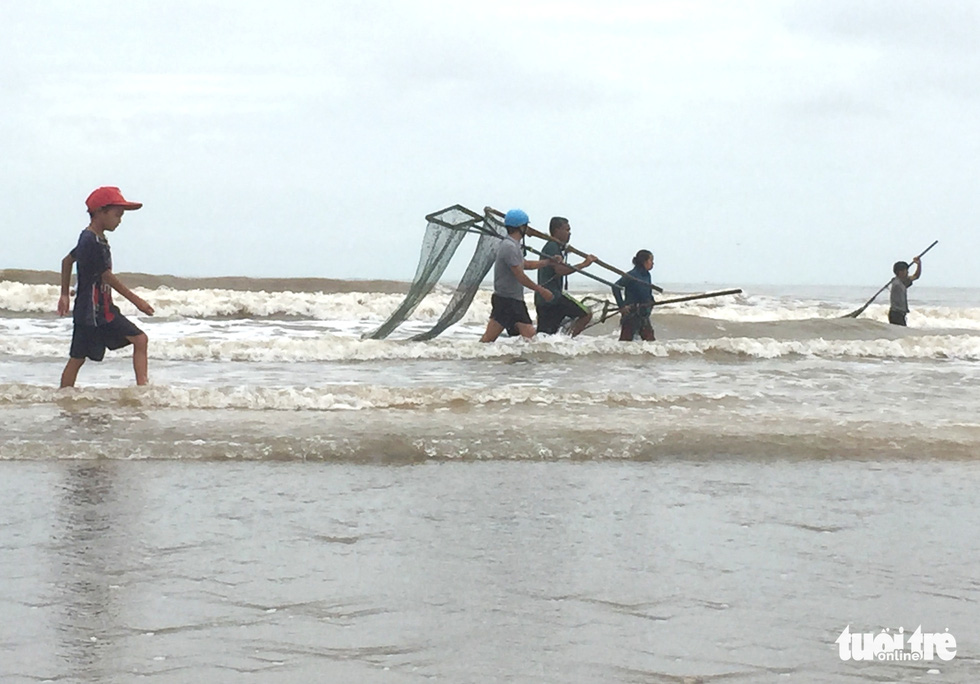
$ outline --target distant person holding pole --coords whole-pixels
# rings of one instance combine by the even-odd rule
[[[856,318],[862,314],[883,291],[893,285],[896,279],[892,279],[881,288],[866,302],[860,307],[841,318]],[[901,306],[895,307],[895,291],[893,288],[893,297],[891,309],[903,309],[906,314],[908,310],[904,290],[901,295],[902,301]],[[912,260],[921,271],[921,267],[920,258],[938,244],[938,239]],[[899,263],[904,265],[907,272],[908,264],[904,262],[896,262],[893,268],[897,278]],[[909,280],[908,285],[902,284],[905,289],[911,284],[911,280],[917,279],[921,273],[917,272],[915,278]],[[901,325],[905,325],[903,314],[901,323],[895,323]]]
[[[650,317],[655,301],[653,296],[650,273],[654,263],[652,252],[641,248],[632,260],[634,267],[615,283],[623,289],[613,288],[612,290],[621,313],[621,326],[620,341],[633,341],[638,334],[644,341],[655,341],[655,336]]]
[[[553,299],[552,291],[533,282],[523,271],[537,269],[545,265],[561,263],[561,257],[533,261],[525,260],[520,240],[524,237],[529,221],[528,215],[520,209],[512,209],[505,214],[504,223],[508,235],[499,245],[494,267],[494,291],[491,299],[492,307],[491,316],[480,342],[494,342],[504,330],[515,329],[525,338],[532,338],[536,333],[524,300],[524,287],[537,291],[547,303]]]
[[[541,294],[535,294],[535,305],[537,316],[537,331],[546,334],[555,334],[567,318],[573,320],[569,329],[572,338],[582,332],[591,320],[592,314],[589,309],[566,292],[567,284],[567,275],[590,265],[596,261],[596,257],[590,254],[577,266],[573,267],[563,262],[566,258],[566,246],[570,239],[571,229],[567,218],[555,216],[550,220],[549,229],[552,240],[547,241],[540,254],[545,257],[560,257],[562,262],[548,262],[538,270],[538,284],[551,291],[553,298],[547,302]]]
[[[889,323],[901,326],[907,326],[906,317],[909,311],[907,299],[907,289],[921,276],[922,270],[920,256],[913,259],[916,269],[914,274],[909,275],[909,264],[904,261],[899,261],[894,264],[893,271],[895,275],[890,284],[890,307],[888,315]]]

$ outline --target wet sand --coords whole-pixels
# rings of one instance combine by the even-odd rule
[[[581,463],[557,462],[430,463],[408,466],[300,463],[142,461],[5,462],[0,486],[5,513],[0,533],[0,601],[3,607],[1,681],[152,682],[548,682],[976,682],[980,676],[976,611],[980,587],[974,575],[980,556],[975,540],[980,508],[976,462],[776,461]],[[921,623],[923,631],[954,633],[960,647],[954,661],[924,663],[858,663],[841,661],[834,641],[846,625],[856,632],[903,626],[909,633]]]

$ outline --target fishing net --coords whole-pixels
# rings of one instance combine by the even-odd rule
[[[362,339],[384,339],[397,327],[407,319],[438,282],[467,233],[479,234],[479,239],[471,259],[448,304],[438,320],[431,328],[410,338],[413,342],[433,339],[461,319],[469,307],[495,260],[498,245],[506,236],[502,213],[487,207],[482,215],[457,204],[429,215],[417,270],[411,286],[403,302],[377,330],[363,334]],[[620,314],[618,305],[605,298],[586,296],[581,301],[593,314],[593,319],[588,328]],[[729,290],[720,292],[692,295],[658,302],[664,304],[738,293],[742,290]],[[612,288],[623,288],[619,283],[613,283],[572,266],[578,273]],[[636,278],[596,259],[598,264],[626,278]],[[532,230],[530,235],[547,240],[555,239]],[[525,250],[543,257],[541,252],[526,246]],[[660,293],[662,288],[640,280]],[[568,250],[583,256],[587,255],[568,246]]]
[[[484,215],[482,227],[474,223],[473,228],[479,230],[481,234],[470,262],[456,289],[451,301],[435,325],[430,329],[411,338],[414,342],[432,339],[461,319],[471,304],[480,285],[487,275],[494,262],[498,245],[506,233],[503,223],[489,212]]]
[[[430,292],[446,269],[464,237],[484,218],[461,205],[455,205],[426,216],[428,223],[422,245],[418,266],[410,289],[402,303],[379,328],[362,336],[363,339],[385,339],[393,330],[410,316],[424,298]],[[487,274],[485,270],[479,280]],[[469,267],[466,274],[470,274]]]

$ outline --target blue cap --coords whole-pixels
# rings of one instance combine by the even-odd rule
[[[504,220],[504,225],[507,227],[515,227],[524,225],[529,223],[528,215],[522,209],[511,209],[506,214]]]

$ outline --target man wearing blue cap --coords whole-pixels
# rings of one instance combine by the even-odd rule
[[[525,338],[532,338],[536,332],[524,300],[524,287],[536,292],[546,301],[551,301],[554,295],[549,289],[535,283],[524,273],[525,269],[532,270],[562,262],[560,257],[533,261],[525,260],[521,242],[529,222],[528,214],[519,209],[512,209],[505,214],[504,224],[509,236],[502,240],[498,249],[494,269],[494,290],[491,301],[492,305],[491,315],[481,342],[494,342],[504,330],[515,329]]]

